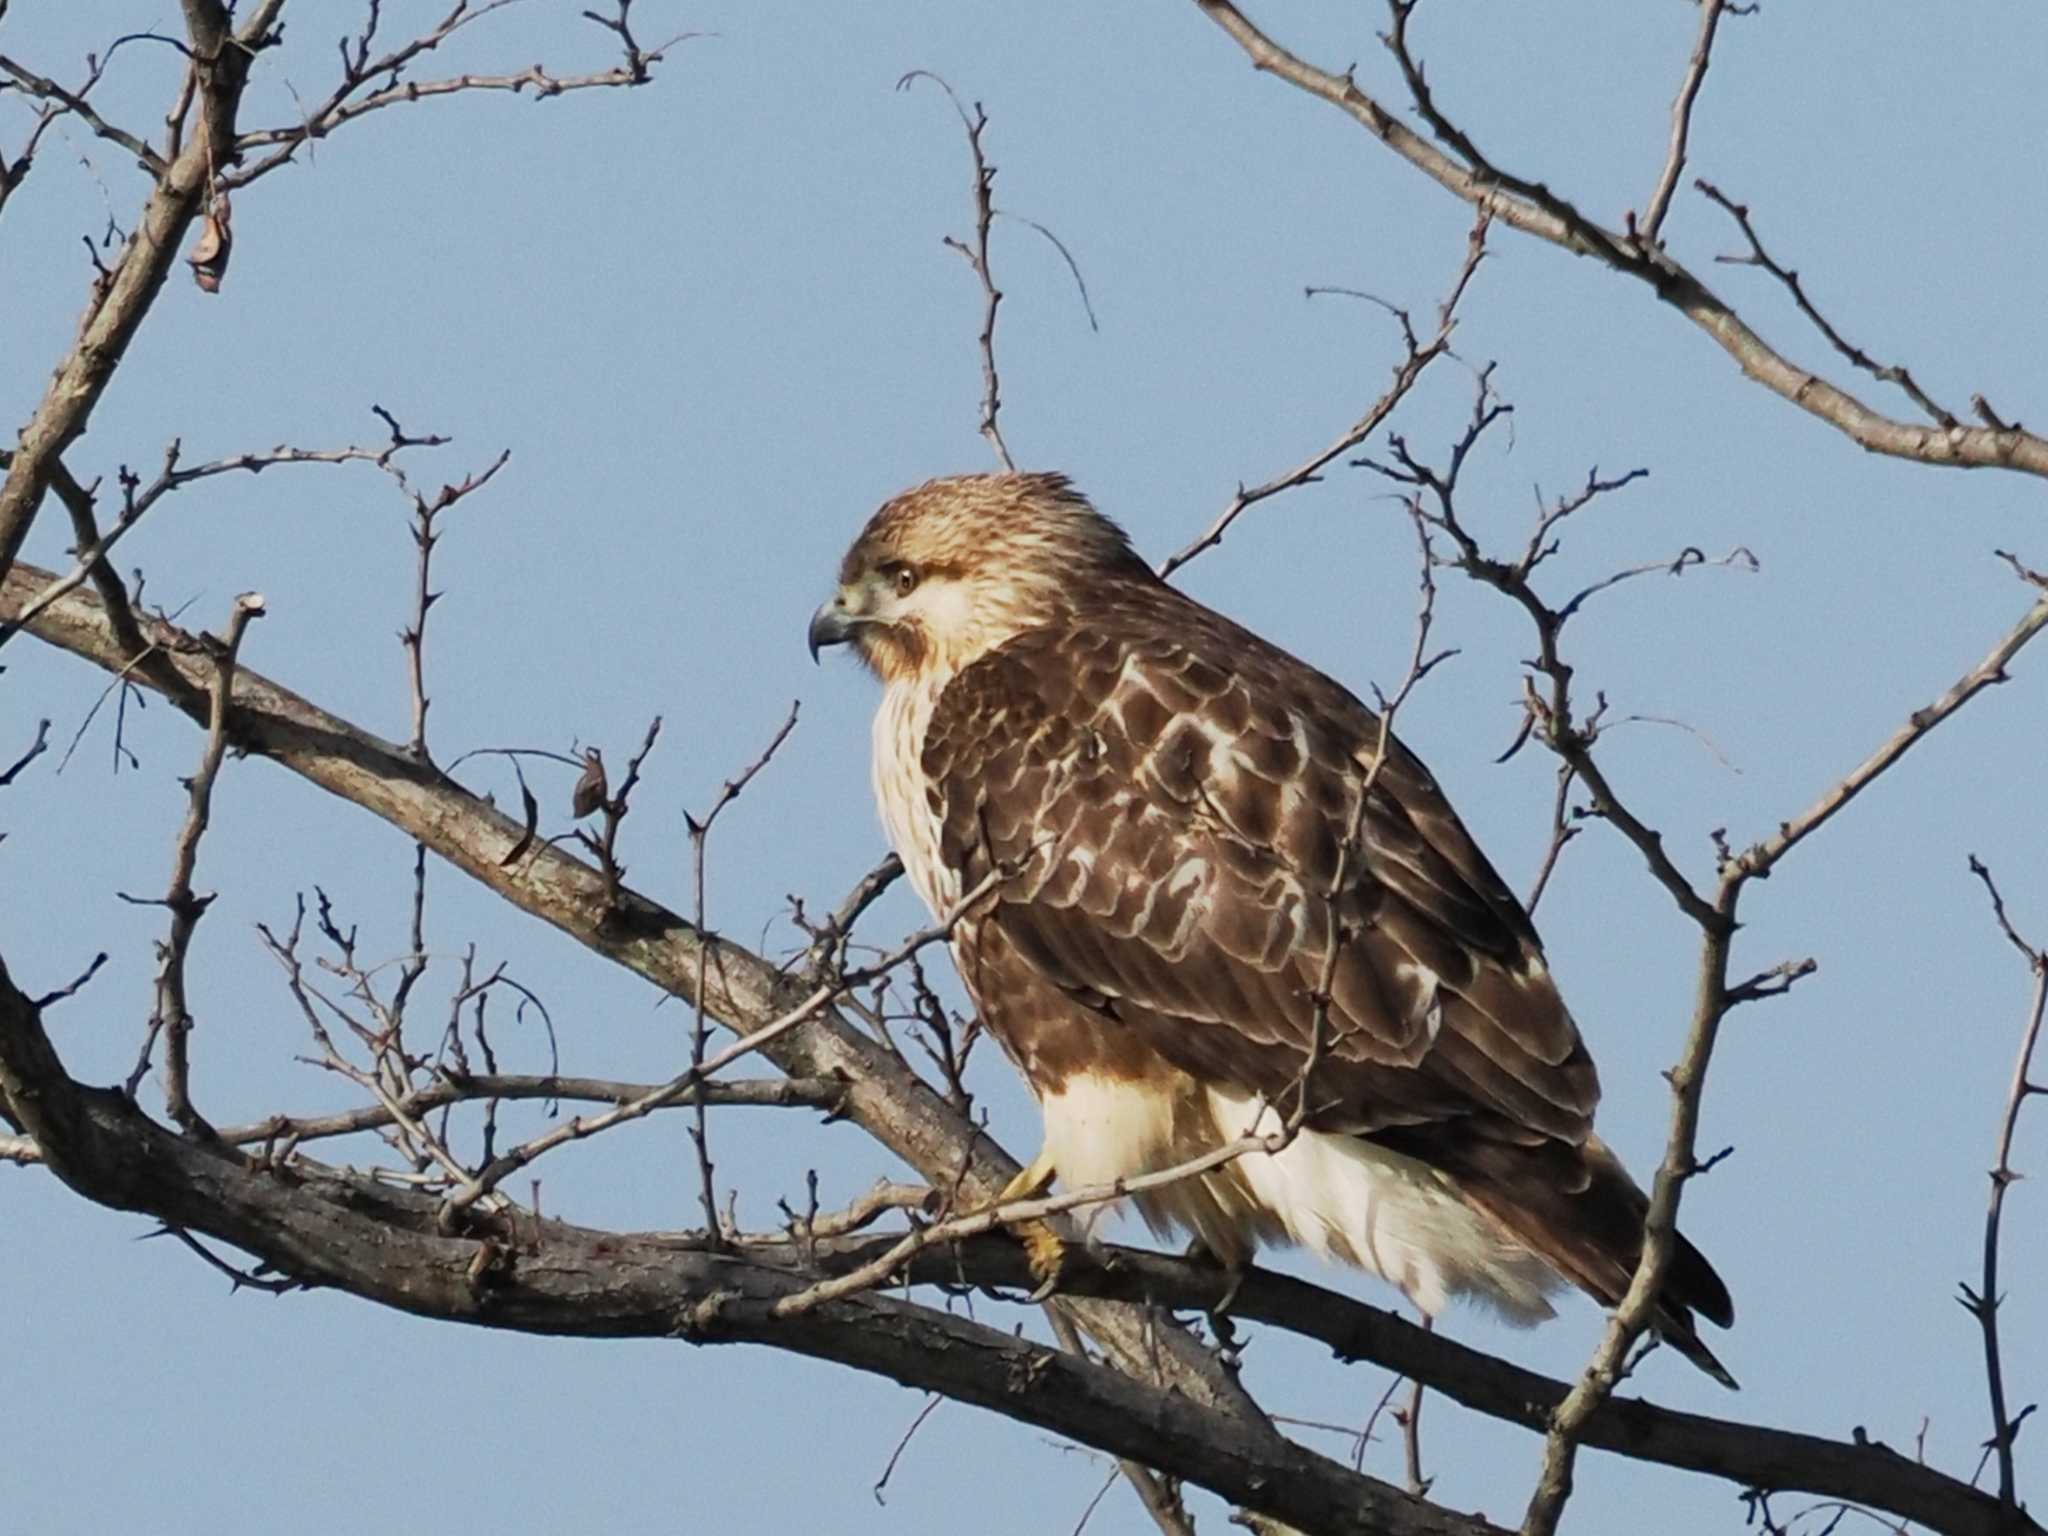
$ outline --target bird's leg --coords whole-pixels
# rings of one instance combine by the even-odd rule
[[[1031,1273],[1040,1282],[1029,1299],[1035,1303],[1049,1297],[1057,1287],[1068,1246],[1050,1223],[1043,1219],[1030,1219],[1008,1224],[1009,1231],[1025,1248]],[[1057,1174],[1049,1147],[1042,1148],[1035,1158],[1006,1185],[995,1201],[997,1207],[1018,1200],[1034,1199],[1046,1192]]]
[[[1225,1288],[1216,1301],[1207,1308],[1207,1317],[1225,1362],[1234,1369],[1242,1351],[1230,1313],[1237,1300],[1250,1264],[1249,1254],[1234,1260],[1219,1253],[1200,1237],[1191,1239],[1183,1255],[1187,1261],[1220,1271],[1225,1281]]]
[[[1056,1170],[1049,1147],[1043,1147],[1031,1162],[1009,1181],[997,1197],[996,1204],[1001,1205],[1017,1200],[1036,1198],[1046,1192],[1056,1176]]]

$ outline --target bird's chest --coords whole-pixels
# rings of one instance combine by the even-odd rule
[[[940,685],[902,684],[886,690],[873,727],[872,774],[877,803],[888,839],[904,863],[906,875],[935,917],[944,915],[958,902],[960,891],[958,872],[945,866],[940,856],[940,820],[931,805],[922,766],[923,743],[936,705]]]

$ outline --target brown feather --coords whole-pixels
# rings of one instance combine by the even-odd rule
[[[1285,1101],[1314,1049],[1311,1130],[1362,1139],[1420,1164],[1509,1240],[1609,1305],[1625,1291],[1640,1252],[1644,1196],[1590,1128],[1600,1089],[1592,1061],[1550,975],[1529,917],[1471,838],[1427,770],[1341,685],[1161,582],[1061,478],[1026,476],[937,481],[884,507],[848,556],[842,580],[855,584],[907,560],[974,593],[963,634],[925,632],[916,610],[873,627],[906,636],[889,677],[910,758],[891,760],[897,775],[889,823],[928,901],[974,886],[1000,866],[1016,873],[955,930],[956,958],[990,1031],[1043,1098],[1057,1098],[1072,1079],[1175,1085],[1176,1105],[1204,1083],[1244,1100]],[[1728,1379],[1692,1329],[1694,1312],[1725,1326],[1733,1305],[1707,1260],[1680,1238],[1657,1326],[1703,1368]],[[1270,1237],[1279,1219],[1225,1169],[1206,1194],[1221,1215]],[[1184,1131],[1177,1107],[1166,1139]]]

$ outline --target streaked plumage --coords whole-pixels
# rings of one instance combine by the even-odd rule
[[[1358,847],[1342,852],[1382,734],[1376,715],[1337,683],[1158,580],[1121,535],[1057,475],[1001,475],[935,480],[884,505],[845,557],[838,596],[813,619],[812,645],[850,639],[886,685],[875,728],[874,777],[882,818],[916,888],[937,914],[998,868],[1015,870],[955,931],[954,958],[986,1024],[1041,1100],[1049,1161],[1070,1188],[1171,1166],[1251,1130],[1261,1107],[1289,1103],[1316,1026],[1318,984],[1331,973],[1308,1130],[1276,1155],[1257,1153],[1138,1199],[1153,1226],[1189,1229],[1224,1262],[1242,1263],[1259,1241],[1295,1241],[1383,1276],[1431,1316],[1457,1295],[1487,1302],[1518,1323],[1552,1315],[1545,1294],[1567,1279],[1609,1304],[1625,1289],[1638,1255],[1644,1197],[1591,1129],[1598,1078],[1527,917],[1414,756],[1394,740],[1372,783]],[[1658,1323],[1691,1358],[1726,1379],[1692,1329],[1693,1311],[1725,1325],[1733,1314],[1727,1292],[1699,1252],[1681,1241]]]

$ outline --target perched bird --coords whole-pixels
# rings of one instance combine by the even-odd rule
[[[844,556],[837,593],[810,620],[810,649],[849,643],[885,686],[873,732],[873,779],[882,819],[911,881],[937,916],[994,878],[952,931],[953,958],[989,1032],[1024,1075],[1044,1113],[1044,1148],[1010,1192],[1081,1187],[1168,1168],[1308,1110],[1293,1139],[1135,1197],[1154,1230],[1184,1229],[1225,1265],[1242,1266],[1260,1241],[1297,1243],[1385,1278],[1431,1319],[1455,1296],[1481,1301],[1519,1325],[1552,1316],[1548,1294],[1570,1281],[1610,1306],[1625,1292],[1639,1258],[1646,1196],[1592,1129],[1598,1077],[1528,917],[1413,754],[1382,732],[1378,717],[1342,686],[1155,577],[1119,528],[1055,473],[937,478],[882,505]],[[1733,1303],[1709,1262],[1681,1237],[1654,1320],[1662,1336],[1727,1386],[1735,1384],[1694,1331],[1695,1314],[1727,1327]]]

